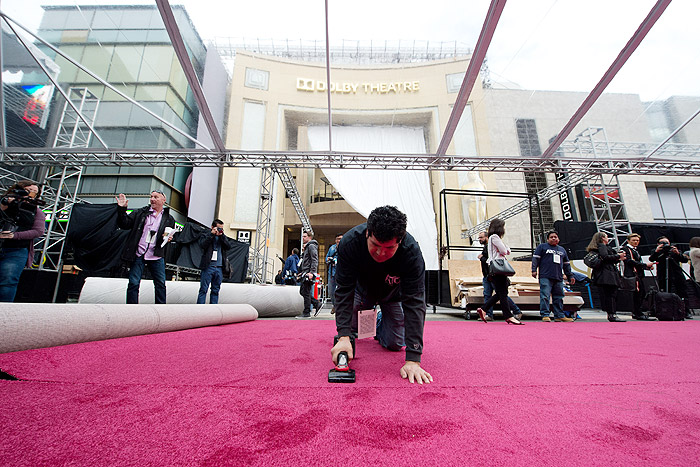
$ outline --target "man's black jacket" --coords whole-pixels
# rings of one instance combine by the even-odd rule
[[[210,266],[213,253],[213,247],[215,235],[210,232],[212,231],[206,231],[201,234],[198,239],[198,243],[203,252],[199,264],[199,269],[203,270]],[[222,251],[222,262],[227,255],[225,252],[231,249],[233,245],[232,243],[232,239],[223,234],[218,237]]]
[[[143,233],[146,218],[149,214],[151,207],[149,205],[134,210],[127,215],[127,207],[117,206],[117,226],[121,229],[130,231],[121,255],[122,260],[129,262],[133,262],[136,258],[138,244]],[[166,227],[175,227],[175,221],[173,216],[169,214],[169,208],[164,207],[161,217],[161,221],[156,236],[156,242],[154,250],[155,256],[164,257],[167,244],[163,247],[161,247],[164,232]]]
[[[360,288],[369,299],[377,301],[398,292],[395,296],[401,303],[404,312],[405,328],[406,360],[420,362],[423,346],[423,334],[426,309],[425,296],[425,265],[419,245],[408,232],[393,257],[382,263],[378,263],[372,259],[367,246],[366,224],[362,224],[350,230],[343,236],[338,251],[338,267],[336,271],[336,325],[339,336],[349,336],[353,330],[351,324],[354,311],[355,288]]]

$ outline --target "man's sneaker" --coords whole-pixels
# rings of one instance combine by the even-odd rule
[[[296,318],[294,319],[310,319],[311,317],[310,313],[303,313],[294,317]]]
[[[522,312],[518,312],[513,315],[517,320],[521,320],[523,316]]]
[[[546,316],[542,318],[542,321],[545,322],[549,322],[552,320],[548,317]]]
[[[575,321],[571,318],[566,317],[562,317],[560,318],[555,318],[554,322],[572,322]]]
[[[315,310],[314,317],[318,316],[319,313],[322,305],[320,303],[316,306]]]
[[[486,315],[485,319],[487,320],[485,321],[494,321],[494,317],[491,315]]]

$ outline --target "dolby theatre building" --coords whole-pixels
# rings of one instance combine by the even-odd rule
[[[446,188],[497,192],[534,193],[556,182],[553,174],[506,172],[335,169],[331,170],[290,168],[320,247],[319,255],[324,255],[336,235],[362,223],[372,208],[384,204],[396,205],[409,216],[409,230],[421,244],[428,269],[436,269],[441,206],[447,208],[447,220],[443,214],[443,236],[448,223],[450,245],[468,245],[463,232],[523,199],[492,196],[448,196],[444,205],[439,192]],[[414,63],[335,66],[331,70],[331,98],[334,151],[416,154],[435,153],[470,60],[468,55],[440,60]],[[328,151],[328,101],[325,64],[257,54],[239,50],[236,54],[228,104],[227,147],[243,150],[298,151]],[[588,93],[498,89],[476,82],[447,154],[539,156],[576,110]],[[230,229],[230,237],[249,242],[255,234],[260,197],[261,169],[248,168],[224,168],[221,173],[217,214]],[[609,140],[654,143],[648,120],[637,118],[644,113],[644,104],[636,94],[604,94],[577,127],[577,132],[590,127],[603,127]],[[268,261],[273,274],[282,266],[274,260],[276,254],[283,258],[300,245],[301,223],[280,182],[274,181]],[[649,189],[674,183],[670,177],[648,178],[629,176],[619,180],[631,222],[657,222]],[[557,196],[540,205],[545,228],[573,213],[575,220],[588,220],[584,197],[573,203],[565,202],[565,214]],[[506,242],[512,247],[530,248],[531,234],[530,218],[527,211],[506,220]],[[320,260],[320,273],[325,274],[325,263]],[[572,189],[569,202],[577,196]],[[467,251],[458,257],[470,257]]]

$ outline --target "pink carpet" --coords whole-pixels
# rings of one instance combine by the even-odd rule
[[[498,322],[427,321],[423,365],[436,379],[431,385],[411,385],[397,376],[404,354],[385,351],[371,339],[358,342],[358,358],[350,365],[358,371],[356,384],[327,384],[334,323],[329,321],[260,320],[252,322],[20,352],[0,355],[0,368],[21,381],[0,381],[0,457],[3,465],[402,465],[677,465],[700,465],[700,322],[556,323],[531,322],[521,328]]]

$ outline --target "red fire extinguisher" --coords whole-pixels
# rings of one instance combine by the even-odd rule
[[[319,299],[320,294],[320,290],[322,286],[322,283],[320,275],[316,274],[314,276],[313,294],[313,298],[317,300]]]

